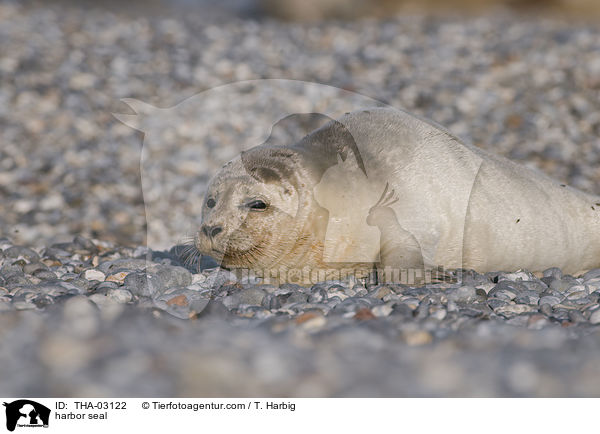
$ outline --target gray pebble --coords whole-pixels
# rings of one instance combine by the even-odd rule
[[[79,235],[74,238],[73,243],[78,249],[78,251],[83,251],[87,253],[96,253],[98,252],[98,248],[93,242],[93,241],[80,235]]]
[[[446,318],[447,314],[446,310],[443,306],[439,305],[433,305],[435,306],[430,306],[429,317],[441,321]]]
[[[80,293],[86,292],[92,288],[92,286],[91,282],[85,279],[77,278],[76,279],[70,280],[69,283],[75,286],[80,289]]]
[[[586,285],[589,289],[591,293],[592,292],[600,291],[600,278],[596,278],[586,281]]]
[[[37,292],[49,295],[49,296],[56,297],[66,295],[74,295],[82,293],[82,290],[78,287],[68,282],[64,282],[59,280],[53,281],[48,281],[41,283],[33,288]]]
[[[223,286],[228,282],[236,282],[237,278],[234,273],[224,270],[216,269],[205,274],[206,278],[202,285],[207,288],[213,289],[217,289]]]
[[[377,317],[386,317],[390,315],[393,309],[393,303],[386,303],[384,304],[376,305],[371,308],[371,312]]]
[[[569,313],[569,320],[574,323],[582,323],[587,322],[587,320],[583,314],[579,311],[577,310],[570,310]]]
[[[124,280],[124,287],[130,291],[134,295],[141,297],[151,297],[152,295],[148,281],[148,275],[144,272],[132,272],[127,275]]]
[[[154,279],[149,279],[149,284],[152,285],[156,284],[157,285],[156,289],[160,292],[162,292],[166,289],[173,287],[182,287],[189,286],[192,282],[192,275],[188,270],[182,267],[169,265],[157,264],[147,267],[147,273],[154,277]]]
[[[583,298],[587,298],[588,294],[589,293],[585,290],[580,290],[582,291],[577,291],[569,293],[566,298],[569,300],[578,300]]]
[[[26,293],[21,293],[12,297],[11,301],[11,305],[17,310],[23,310],[36,309],[37,307],[35,303],[34,304],[34,299],[39,295],[34,293],[28,292],[24,292]]]
[[[38,262],[32,262],[32,263],[24,265],[23,268],[23,272],[26,274],[33,275],[36,271],[41,270],[48,270],[48,268],[45,264]]]
[[[395,315],[406,318],[412,318],[413,316],[413,311],[410,307],[405,304],[399,303],[401,304],[395,304],[392,310],[391,315]]]
[[[94,280],[102,282],[106,279],[106,274],[99,270],[91,269],[89,269],[82,273],[82,277],[86,279],[87,280]]]
[[[308,301],[309,297],[307,294],[301,293],[293,293],[292,295],[287,298],[286,303],[305,303]]]
[[[540,312],[549,317],[553,315],[553,310],[551,305],[547,303],[543,303],[545,304],[540,304]]]
[[[105,295],[118,303],[127,303],[131,301],[133,297],[131,292],[125,289],[121,288],[115,288],[107,291]]]
[[[394,293],[392,289],[387,285],[379,285],[372,289],[368,295],[371,297],[379,299],[383,299],[387,296]]]
[[[540,280],[542,283],[543,284],[549,287],[556,279],[555,278],[551,276],[546,276],[548,277],[542,277]]]
[[[583,277],[584,282],[586,282],[593,279],[597,279],[600,278],[600,268],[596,268],[598,269],[593,269],[584,274]]]
[[[540,306],[544,304],[548,305],[553,306],[560,303],[561,301],[562,300],[557,297],[551,296],[544,296],[540,298],[538,303]]]
[[[328,298],[328,294],[327,289],[323,288],[317,288],[317,291],[313,290],[308,299],[308,302],[313,303],[319,303],[326,302]]]
[[[266,293],[264,290],[256,288],[249,288],[251,289],[242,290],[226,297],[222,301],[225,306],[230,310],[237,307],[241,305],[245,305],[260,306],[262,302],[266,295]]]
[[[470,286],[462,286],[449,293],[448,298],[456,302],[462,302],[467,303],[475,300],[477,296],[475,287]]]
[[[49,295],[45,294],[37,294],[31,301],[38,309],[42,309],[54,303],[55,299],[55,298]]]
[[[263,299],[260,305],[267,309],[273,310],[281,308],[282,304],[279,296],[272,294],[267,294]]]
[[[71,252],[68,251],[61,248],[55,247],[49,247],[43,250],[43,256],[53,259],[60,260],[63,258],[66,258],[71,256]]]
[[[176,317],[182,319],[189,319],[195,316],[204,310],[209,303],[210,299],[203,296],[196,291],[191,291],[184,288],[173,288],[154,299],[155,306]]]
[[[25,259],[30,262],[37,262],[40,258],[37,252],[29,248],[21,246],[13,246],[3,251],[4,255],[9,258],[17,258],[21,257]]]
[[[488,292],[488,297],[492,297],[500,299],[506,301],[510,301],[514,299],[519,293],[525,290],[525,288],[520,282],[505,281],[500,282],[492,289]]]
[[[6,280],[14,276],[23,276],[23,269],[22,267],[18,265],[14,265],[6,264],[0,268],[0,275]]]
[[[529,305],[517,304],[509,304],[502,307],[495,308],[494,312],[502,315],[507,317],[511,317],[517,315],[525,313],[533,312],[537,311],[537,307],[533,307]]]
[[[565,276],[563,279],[559,280],[554,280],[549,286],[550,289],[563,293],[573,286],[580,284],[576,280],[570,277]]]
[[[503,300],[496,298],[492,298],[488,299],[487,303],[490,308],[496,310],[494,309],[508,305],[508,301]]]
[[[540,280],[537,280],[533,281],[525,281],[521,282],[524,287],[528,290],[530,291],[534,291],[537,293],[541,293],[547,290],[549,288],[548,287],[545,283]]]
[[[540,299],[539,294],[535,291],[527,290],[522,292],[515,298],[515,302],[521,304],[532,304],[537,305]]]
[[[474,304],[470,305],[460,306],[459,313],[468,317],[474,317],[479,318],[488,316],[492,312],[490,308],[485,304]],[[496,312],[500,309],[503,309],[497,307]]]
[[[590,314],[589,321],[591,324],[600,324],[600,309],[598,309],[594,311]]]
[[[479,302],[483,302],[487,300],[488,296],[487,297],[487,293],[484,289],[480,288],[477,288],[476,291],[476,296],[474,300]]]
[[[331,313],[344,315],[342,314],[354,313],[363,308],[371,308],[375,303],[369,299],[358,297],[351,297],[339,303],[332,309]]]
[[[567,309],[558,309],[553,309],[552,317],[560,321],[567,321],[569,318],[569,314]]]
[[[365,287],[357,285],[354,288],[353,286],[354,295],[359,297],[363,297],[368,295],[368,291]]]
[[[76,273],[66,272],[65,273],[61,275],[61,280],[68,281],[70,281],[77,278],[80,278],[80,275]]]
[[[38,270],[33,273],[33,276],[42,280],[53,280],[57,278],[57,274],[49,270]]]
[[[561,280],[563,275],[562,272],[559,268],[553,267],[554,268],[550,268],[543,271],[543,276],[546,277],[550,277],[556,280]]]
[[[146,269],[149,264],[145,259],[123,258],[114,260],[101,262],[98,266],[97,269],[106,275],[111,274],[121,269],[126,270],[132,270],[141,271]]]
[[[415,317],[420,320],[427,318],[429,315],[429,308],[430,304],[429,300],[425,298],[419,304],[416,310],[415,311]]]
[[[102,282],[95,286],[94,288],[94,292],[99,293],[106,294],[106,292],[110,290],[116,289],[120,286],[117,283],[108,281],[110,282]]]
[[[4,286],[9,289],[13,289],[28,285],[32,283],[29,279],[22,275],[12,275],[9,277],[5,278]]]
[[[561,299],[561,300],[565,298],[564,294],[558,291],[548,288],[549,289],[545,291],[540,294],[540,297],[549,296],[553,296]]]
[[[565,299],[562,303],[566,305],[578,307],[579,306],[584,306],[588,305],[592,303],[592,299],[584,293],[583,294],[577,293],[575,293],[575,297],[573,298],[569,298]]]
[[[586,295],[590,293],[590,288],[586,285],[580,284],[576,284],[571,286],[563,293],[563,294],[567,296],[574,293],[578,292],[582,292],[586,293]]]

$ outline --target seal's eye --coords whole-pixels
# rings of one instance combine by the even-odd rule
[[[252,210],[257,211],[264,211],[267,207],[268,206],[264,201],[257,199],[258,200],[253,200],[249,202],[246,206]]]
[[[214,207],[216,203],[214,199],[211,198],[207,200],[206,205],[208,208],[212,208]]]

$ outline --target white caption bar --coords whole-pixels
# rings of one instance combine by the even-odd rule
[[[579,429],[587,431],[596,424],[592,417],[572,417],[576,415],[593,415],[598,407],[599,399],[554,399],[550,400],[518,399],[298,399],[264,398],[144,398],[113,399],[83,398],[73,399],[51,398],[0,398],[3,403],[0,432],[31,433],[93,433],[122,432],[126,429],[142,429],[151,432],[213,432],[274,433],[347,432],[371,433],[376,432],[443,432],[451,429],[465,433],[541,432],[544,428],[554,432],[575,432]]]

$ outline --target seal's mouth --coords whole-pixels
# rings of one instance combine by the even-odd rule
[[[214,240],[209,239],[200,232],[199,231],[196,235],[194,242],[195,246],[200,253],[204,255],[210,256],[214,258],[222,258],[224,255],[224,251],[218,246],[216,246]]]
[[[232,266],[244,267],[251,266],[259,261],[262,255],[263,249],[261,245],[252,245],[251,247],[239,249],[231,245],[230,240],[215,240],[207,236],[200,231],[195,234],[194,243],[197,250],[203,255],[210,256],[225,267]]]

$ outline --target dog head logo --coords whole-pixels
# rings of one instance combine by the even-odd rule
[[[8,403],[4,403],[6,415],[6,427],[10,432],[14,431],[16,427],[35,427],[40,426],[47,427],[49,424],[50,409],[43,405],[31,400],[22,399]]]

